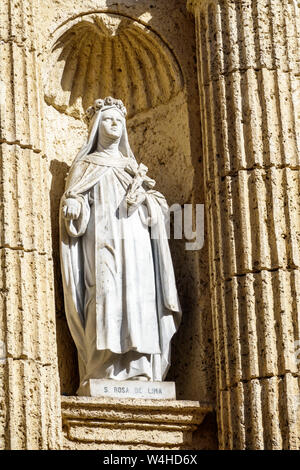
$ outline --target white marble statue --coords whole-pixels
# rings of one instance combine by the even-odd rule
[[[87,110],[91,120],[91,128],[87,143],[80,150],[70,169],[60,207],[61,259],[65,307],[68,324],[78,351],[81,386],[91,379],[140,380],[163,381],[170,365],[170,342],[179,325],[181,314],[165,226],[165,218],[168,208],[165,198],[153,188],[155,182],[146,176],[147,168],[143,165],[138,166],[128,142],[125,117],[126,109],[121,101],[110,97],[95,101],[95,105]],[[128,206],[129,212],[123,211]]]

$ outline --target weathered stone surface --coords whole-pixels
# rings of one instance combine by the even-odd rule
[[[170,399],[175,400],[176,398],[175,382],[155,382],[132,380],[122,381],[99,379],[90,379],[85,385],[80,387],[80,392],[76,393],[80,396],[119,398],[151,399]]]
[[[299,99],[296,91],[299,86],[299,7],[297,2],[273,0],[191,0],[188,4],[195,15],[198,53],[198,73],[202,122],[206,197],[208,213],[208,234],[210,249],[210,279],[212,295],[213,321],[218,391],[219,441],[221,448],[283,449],[296,449],[300,447],[299,414],[296,402],[300,395],[299,380],[299,364],[295,349],[300,336],[299,323],[300,200],[299,195]]]
[[[126,50],[127,58],[142,58],[142,67],[136,76],[120,80],[118,69],[123,60],[118,41],[103,37],[95,49],[110,51],[106,64],[95,55],[92,60],[104,64],[115,87],[128,85],[141,113],[133,113],[129,123],[129,131],[135,154],[145,161],[153,178],[170,203],[204,202],[204,192],[207,212],[205,247],[200,253],[186,252],[180,239],[171,243],[180,298],[185,315],[173,348],[174,361],[168,379],[176,381],[178,398],[212,401],[217,394],[220,447],[225,448],[299,448],[300,425],[299,386],[299,367],[292,347],[299,338],[300,285],[299,270],[299,133],[300,103],[299,70],[299,2],[282,0],[190,0],[195,15],[197,32],[182,0],[108,0],[61,0],[48,2],[3,0],[0,14],[1,66],[0,73],[1,135],[0,194],[1,243],[0,332],[0,448],[55,448],[60,428],[53,301],[55,296],[58,358],[62,393],[74,394],[77,387],[76,353],[65,322],[59,271],[57,212],[66,173],[74,155],[86,138],[87,128],[79,119],[82,93],[83,74],[89,46],[82,50],[78,71],[66,66],[68,34],[63,38],[55,62],[52,50],[63,29],[67,34],[82,18],[100,14],[105,30],[115,33],[119,16],[128,18],[136,36],[131,39],[136,51]],[[193,434],[197,439],[197,448],[203,448],[207,429],[205,420]],[[180,432],[164,431],[168,445],[180,446]],[[201,100],[199,116],[195,58],[195,35],[197,39],[198,72]],[[141,428],[136,429],[140,448],[152,447],[153,436],[147,428],[148,445],[142,442]],[[68,81],[74,85],[71,114],[64,106],[64,97],[71,98],[71,88],[63,88]],[[158,40],[145,49],[145,30]],[[128,448],[135,434],[128,430],[128,443],[118,443],[119,448]],[[113,438],[107,429],[99,436],[111,439],[104,447],[111,448]],[[85,425],[73,425],[80,440]],[[89,84],[94,91],[98,78],[89,76]],[[84,448],[93,448],[93,443],[80,441]],[[68,70],[74,72],[75,81],[65,76]],[[104,94],[113,94],[106,80]],[[166,73],[168,79],[160,84],[157,79]],[[43,91],[47,89],[47,105],[43,103]],[[67,441],[69,448],[76,448],[76,441]],[[214,426],[209,424],[210,434],[215,432]],[[133,70],[128,60],[126,71]]]
[[[56,361],[56,341],[62,393],[74,394],[78,385],[76,352],[67,328],[64,312],[59,262],[57,211],[64,184],[64,178],[74,156],[86,137],[86,125],[79,118],[83,103],[88,106],[89,92],[111,94],[118,88],[121,100],[127,97],[135,105],[129,124],[129,133],[135,154],[149,166],[149,172],[170,203],[202,202],[200,132],[193,21],[181,0],[155,0],[108,2],[104,0],[85,0],[76,4],[68,0],[49,2],[4,0],[0,15],[1,62],[0,79],[1,125],[1,152],[0,185],[1,199],[0,216],[2,221],[1,242],[1,305],[2,309],[0,335],[9,357],[46,365]],[[207,291],[207,246],[202,250],[200,263],[198,253],[185,252],[183,240],[171,242],[182,306],[187,313],[180,334],[174,343],[176,359],[169,380],[177,379],[178,397],[213,400],[215,392],[210,307]],[[9,387],[7,380],[9,364],[5,362],[0,389],[1,402],[0,433],[2,447],[55,446],[53,442],[30,440],[30,432],[20,410],[18,436],[12,445],[9,439],[10,413],[6,394]],[[96,21],[104,35],[94,47],[94,54],[88,57],[89,44],[80,49],[80,44],[88,39],[86,29],[77,35],[79,60],[75,68],[68,53],[74,27],[86,19],[91,27]],[[47,406],[55,402],[58,392],[55,365],[49,377],[56,393],[40,390]],[[85,66],[90,60],[101,65],[102,81],[97,74],[98,67],[89,67],[97,73],[88,76],[86,90],[81,88],[85,80]],[[42,427],[47,415],[44,407],[40,414]],[[73,102],[68,110],[65,106],[64,96]],[[54,317],[54,293],[56,313],[56,339]],[[127,42],[118,33],[129,34]],[[126,71],[121,80],[119,69]],[[103,51],[107,60],[102,61]],[[55,428],[55,421],[49,421]],[[44,104],[44,91],[47,97]],[[122,22],[121,29],[116,28]]]
[[[49,213],[49,195],[47,176],[47,160],[44,154],[43,113],[41,97],[40,67],[35,48],[34,18],[32,2],[18,2],[7,0],[3,5],[0,31],[1,45],[0,100],[1,123],[0,128],[0,189],[1,199],[0,222],[0,344],[1,348],[0,369],[0,449],[53,449],[60,446],[60,409],[56,344],[51,235]]]

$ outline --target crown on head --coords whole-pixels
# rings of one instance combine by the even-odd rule
[[[127,114],[127,112],[126,108],[121,100],[113,98],[109,96],[103,99],[99,99],[95,100],[94,105],[90,106],[86,111],[86,117],[88,121],[90,121],[96,113],[100,111],[101,109],[109,107],[116,107],[121,113],[124,117],[125,118]]]

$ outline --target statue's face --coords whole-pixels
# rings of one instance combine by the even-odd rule
[[[120,139],[123,129],[123,121],[122,117],[119,112],[115,109],[112,108],[107,110],[103,111],[102,115],[102,119],[100,124],[99,131],[100,143],[101,141],[101,137],[107,137],[115,140]]]

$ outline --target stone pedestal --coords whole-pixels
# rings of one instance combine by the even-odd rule
[[[198,402],[190,401],[161,400],[122,399],[84,397],[62,397],[62,415],[63,421],[64,449],[89,450],[87,449],[112,450],[119,449],[123,450],[134,449],[140,450],[147,449],[195,449],[195,443],[193,439],[193,434],[202,422],[207,413],[212,412],[212,407],[208,405],[202,405]]]
[[[144,399],[171,399],[175,400],[176,398],[175,382],[154,382],[133,380],[127,381],[106,380],[100,379],[90,379],[85,385],[80,387],[77,393],[78,396],[93,397],[129,398]]]

